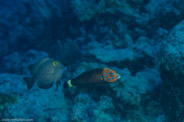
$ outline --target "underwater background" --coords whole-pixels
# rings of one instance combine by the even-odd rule
[[[48,122],[184,122],[184,0],[0,0],[0,117],[1,121],[25,121]],[[31,75],[29,67],[41,59],[49,57],[59,61],[67,68],[61,79],[61,85],[57,88],[54,86],[49,89],[39,89],[36,84],[29,91],[23,77]],[[119,80],[111,84],[88,87],[83,87],[63,88],[63,82],[74,78],[84,72],[97,68],[106,68],[110,68],[118,72],[122,76]]]

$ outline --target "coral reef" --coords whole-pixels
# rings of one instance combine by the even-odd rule
[[[81,94],[83,93],[80,94],[76,96],[74,101],[75,103],[72,108],[71,117],[70,116],[71,121],[77,122],[86,121],[92,121],[93,116],[93,112],[96,106],[96,102],[92,99],[91,98],[88,94]]]
[[[7,108],[8,105],[11,104],[12,104],[16,102],[16,98],[14,96],[10,96],[6,94],[0,94],[0,112],[1,110],[0,114],[0,118],[4,118]]]
[[[112,98],[110,98],[106,96],[101,96],[97,106],[95,110],[94,111],[94,116],[95,120],[93,121],[99,122],[103,121],[110,122],[117,121],[119,120],[120,122],[120,117],[119,119],[118,115],[115,114],[115,107],[114,107]]]
[[[105,45],[103,44],[92,42],[94,44],[90,44],[89,46],[91,45],[95,45],[95,48],[94,49],[90,49],[90,52],[88,52],[92,55],[93,55],[99,60],[104,63],[111,62],[119,61],[128,60],[133,60],[134,58],[134,54],[132,50],[130,49],[114,49],[113,45],[111,44],[108,45],[108,44]],[[108,49],[109,52],[108,55],[105,55]],[[117,54],[115,55],[112,54]]]
[[[139,118],[142,122],[144,119],[144,121],[148,119],[144,113],[144,107],[140,105],[144,100],[142,99],[146,99],[143,97],[147,96],[148,97],[150,95],[145,95],[149,92],[152,92],[156,86],[160,85],[161,81],[161,79],[158,70],[154,69],[146,69],[146,70],[142,72],[138,72],[135,76],[131,76],[131,74],[129,70],[127,69],[120,70],[120,69],[116,71],[119,71],[122,76],[122,77],[119,82],[115,83],[111,85],[112,90],[115,92],[115,103],[119,103],[118,104],[114,104],[123,112],[120,112],[125,114],[120,116],[123,116],[130,120],[136,120],[136,118]],[[158,109],[158,112],[160,108],[158,107],[153,109]],[[158,115],[155,115],[155,117],[156,119]],[[158,105],[159,103],[155,101]]]
[[[81,122],[81,121],[98,122],[104,121],[111,122],[134,121],[138,122],[149,121],[159,122],[166,121],[184,121],[184,104],[183,89],[184,73],[183,68],[184,46],[184,19],[183,15],[184,11],[184,4],[183,0],[102,0],[38,0],[15,0],[13,1],[0,1],[0,94],[0,118],[31,118],[37,121],[64,121]],[[43,57],[50,57],[58,60],[68,68],[61,80],[66,81],[76,77],[83,72],[93,69],[108,67],[116,71],[121,75],[121,79],[112,84],[84,87],[76,87],[69,89],[63,89],[62,84],[57,90],[55,86],[48,90],[39,89],[35,84],[31,90],[27,90],[26,84],[21,77],[30,75],[29,67]]]
[[[22,74],[27,73],[25,74],[29,74],[29,66],[33,65],[34,63],[40,59],[47,57],[48,57],[48,54],[45,52],[39,52],[35,50],[30,50],[22,54],[17,52],[15,52],[9,55],[4,56],[2,62],[5,67],[1,70],[6,71],[13,73],[17,72],[15,73],[19,74],[18,73]],[[12,60],[13,59],[15,60]]]
[[[108,65],[124,68],[127,67],[131,72],[131,73],[135,74],[136,72],[144,70],[144,68],[148,68],[153,66],[155,62],[155,58],[153,54],[153,50],[149,50],[150,48],[150,43],[149,45],[148,41],[137,41],[137,42],[134,46],[134,44],[129,47],[121,49],[116,49],[110,41],[108,41],[105,43],[99,43],[94,41],[90,43],[88,43],[88,47],[90,47],[86,50],[88,50],[90,55],[91,55],[99,61],[99,62],[104,63]],[[143,63],[144,61],[144,65]],[[148,50],[150,51],[147,51]]]
[[[39,121],[67,121],[67,105],[62,92],[57,92],[62,90],[60,89],[56,90],[56,86],[48,90],[39,90],[36,86],[30,91],[27,90],[26,85],[22,78],[23,77],[19,75],[5,74],[1,74],[0,77],[0,93],[2,94],[0,97],[1,103],[0,101],[0,106],[6,104],[1,102],[6,102],[6,103],[10,102],[11,104],[6,105],[6,110],[4,110],[3,117],[4,119],[10,117],[14,118],[18,118],[31,119]],[[8,95],[14,96],[15,96],[15,99],[14,97],[9,97]],[[16,103],[15,101],[14,103],[15,100],[16,97]]]
[[[59,40],[57,41],[58,45],[58,50],[61,55],[57,57],[60,59],[61,59],[62,63],[66,65],[68,65],[76,62],[76,60],[77,62],[79,58],[77,58],[81,56],[81,52],[80,52],[79,48],[74,41],[70,40],[67,40],[64,44]]]
[[[163,98],[162,100],[163,108],[167,116],[167,119],[172,120],[174,120],[179,119],[176,121],[181,121],[180,118],[181,120],[180,116],[183,116],[184,107],[183,100],[184,100],[183,97],[184,92],[183,87],[184,89],[184,82],[183,84],[184,78],[184,71],[183,67],[184,67],[183,59],[184,53],[183,49],[184,47],[184,38],[183,40],[184,34],[182,30],[184,29],[184,21],[182,21],[174,27],[171,31],[168,36],[164,41],[161,46],[160,61],[160,69],[163,80]],[[170,92],[171,94],[168,93]],[[170,102],[165,102],[168,101]],[[169,105],[170,107],[167,106]],[[174,112],[175,114],[172,113]]]
[[[136,16],[136,11],[130,7],[130,6],[127,0],[120,0],[122,1],[114,0],[106,0],[99,1],[91,0],[87,1],[79,0],[73,0],[72,2],[72,6],[74,9],[74,13],[76,13],[79,19],[79,20],[83,21],[85,20],[89,20],[97,16],[99,16],[106,13],[115,14],[118,12],[127,15],[132,16]],[[138,3],[143,1],[134,1]]]

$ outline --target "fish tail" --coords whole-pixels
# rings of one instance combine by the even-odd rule
[[[71,84],[71,80],[67,80],[69,81],[64,82],[64,88],[68,88],[73,87],[72,82]]]
[[[23,78],[27,85],[28,90],[30,90],[33,86],[35,82],[36,81],[34,77],[25,77]]]

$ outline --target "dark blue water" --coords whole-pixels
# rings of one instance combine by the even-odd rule
[[[1,121],[22,121],[51,122],[184,122],[184,15],[184,0],[81,0],[0,0],[0,117]],[[38,78],[39,74],[42,70],[36,70],[35,76],[30,67],[34,67],[36,62],[48,57],[60,62],[66,69],[59,80],[60,84],[57,89],[54,77],[50,78],[51,67],[44,69],[46,81]],[[110,83],[104,80],[101,73],[93,74],[90,70],[109,68],[122,76],[116,82]],[[65,82],[69,80],[74,80],[78,76],[88,71],[91,72],[79,78],[76,83],[72,82],[73,87],[68,88],[63,87]],[[27,83],[22,79],[25,77],[35,77],[35,82],[29,91],[27,87]],[[41,81],[45,82],[52,81],[53,83],[52,87],[45,89],[38,87]],[[46,67],[48,63],[41,65],[41,68]],[[98,78],[104,82],[100,85]]]

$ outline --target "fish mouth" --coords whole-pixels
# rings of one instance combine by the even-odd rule
[[[67,69],[67,67],[65,66],[61,66],[57,68],[60,69],[62,71],[66,71]]]
[[[56,68],[57,70],[62,71],[66,71],[67,69],[67,67],[65,66],[60,66]]]
[[[117,74],[116,78],[119,79],[121,78],[121,75]]]
[[[64,67],[61,68],[63,69],[60,69],[60,74],[63,74],[67,69],[68,68],[64,66]]]
[[[67,67],[65,65],[63,68],[63,71],[66,71],[67,69]]]
[[[61,76],[64,72],[64,70],[60,70],[60,71]]]

